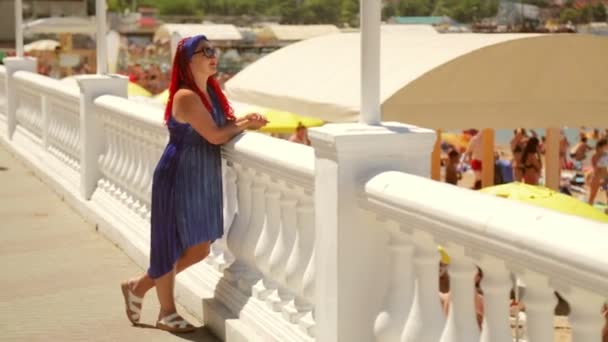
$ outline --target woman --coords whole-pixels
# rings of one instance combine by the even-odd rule
[[[160,303],[160,311],[156,325],[160,329],[175,332],[189,332],[195,330],[194,326],[184,320],[176,311],[173,292],[176,274],[204,259],[209,253],[210,244],[223,235],[221,159],[221,146],[246,129],[259,129],[268,122],[259,114],[250,114],[241,119],[235,119],[227,100],[214,76],[217,71],[216,51],[203,35],[183,39],[178,45],[173,65],[169,99],[165,112],[165,120],[170,133],[170,140],[154,172],[152,192],[150,267],[146,274],[121,284],[121,288],[125,299],[127,317],[134,325],[139,323],[142,300],[147,291],[156,286]]]
[[[608,162],[608,139],[600,139],[596,144],[596,150],[594,154],[591,159],[592,171],[590,186],[590,191],[588,201],[589,204],[593,205],[598,192],[602,182],[608,180],[608,165],[606,165]]]
[[[522,173],[523,181],[524,183],[534,185],[538,185],[541,174],[542,168],[542,163],[539,148],[539,140],[535,137],[531,137],[528,141],[522,153],[520,161],[520,165]]]
[[[513,177],[515,181],[521,182],[523,178],[523,174],[520,163],[522,153],[528,139],[525,128],[519,128],[514,131],[514,136],[510,142],[512,154],[512,159]]]
[[[305,126],[300,122],[299,122],[294,133],[288,140],[292,142],[298,143],[310,146],[311,145],[311,141],[309,140],[308,135],[307,127]]]

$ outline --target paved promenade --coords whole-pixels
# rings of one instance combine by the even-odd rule
[[[175,335],[152,328],[136,328],[131,326],[124,313],[124,306],[119,284],[123,280],[143,271],[117,247],[95,231],[95,227],[86,222],[71,208],[0,145],[0,267],[0,341],[181,341],[219,341],[203,328],[198,329],[195,333]],[[159,308],[155,292],[151,290],[145,299],[142,322],[153,325]],[[202,324],[178,308],[183,315],[197,326]]]

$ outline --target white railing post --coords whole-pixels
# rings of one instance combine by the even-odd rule
[[[101,177],[98,161],[99,156],[102,154],[104,145],[103,134],[103,128],[95,110],[94,100],[101,95],[113,95],[127,98],[127,78],[116,76],[84,75],[82,76],[76,76],[80,89],[81,94],[80,99],[80,127],[81,149],[80,153],[81,167],[81,194],[86,200],[90,199],[97,185],[98,181]]]
[[[527,317],[526,321],[527,325],[526,330],[529,338],[529,342],[536,342],[553,341],[554,337],[554,312],[557,300],[554,294],[554,290],[550,287],[548,277],[542,275],[531,271],[526,271],[521,275],[526,285],[525,294],[523,301],[525,302]]]
[[[575,288],[564,293],[570,305],[571,311],[569,318],[572,328],[572,341],[581,342],[589,342],[600,341],[602,338],[601,334],[606,320],[601,316],[601,309],[606,298],[579,288]]]
[[[315,294],[316,341],[348,342],[357,341],[371,341],[375,339],[373,329],[370,325],[376,318],[384,299],[379,286],[363,278],[388,277],[385,266],[389,259],[382,238],[387,233],[368,227],[362,219],[357,198],[365,182],[378,172],[391,169],[406,171],[414,164],[428,164],[435,137],[435,132],[392,123],[381,126],[371,126],[363,124],[331,124],[310,130],[316,157],[314,206],[315,210],[316,261]]]
[[[483,256],[481,262],[483,273],[483,278],[481,284],[484,295],[484,317],[481,336],[481,342],[512,342],[512,334],[510,329],[509,310],[510,301],[509,296],[512,284],[509,272],[505,266],[504,262],[496,258],[488,256]]]
[[[13,134],[16,128],[17,121],[16,114],[18,103],[17,99],[16,84],[13,78],[14,73],[18,71],[23,71],[36,72],[37,64],[36,59],[28,57],[23,58],[17,57],[7,57],[3,59],[6,69],[5,90],[6,88],[6,104],[7,126],[7,135],[8,139],[12,139]]]
[[[383,342],[402,341],[402,337],[414,297],[414,274],[413,259],[414,247],[409,234],[402,232],[400,224],[394,221],[388,221],[384,223],[390,235],[389,246],[391,257],[391,275],[385,301],[384,307],[377,317],[374,324],[374,330],[376,337],[376,341]]]

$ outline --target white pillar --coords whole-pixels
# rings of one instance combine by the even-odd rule
[[[365,281],[377,277],[390,277],[386,267],[389,255],[386,251],[386,233],[365,224],[359,208],[358,193],[369,178],[385,170],[408,171],[414,169],[414,164],[430,164],[430,156],[435,140],[435,133],[429,130],[419,129],[396,123],[388,123],[382,126],[371,126],[364,124],[331,124],[309,130],[315,153],[315,219],[316,253],[315,301],[316,341],[347,342],[376,340],[369,323],[375,320],[384,298],[380,282]],[[437,310],[440,302],[437,297]]]
[[[601,309],[605,299],[606,298],[579,288],[575,288],[565,293],[570,304],[571,311],[569,318],[572,328],[572,341],[581,342],[589,342],[600,341],[605,321],[601,314]]]
[[[115,76],[111,77],[94,75],[82,75],[75,77],[80,87],[80,137],[82,145],[80,154],[81,162],[81,194],[85,200],[89,200],[93,193],[101,176],[98,159],[101,154],[104,145],[103,128],[95,110],[94,100],[101,95],[113,95],[127,98],[127,78]]]
[[[96,50],[97,62],[97,74],[106,75],[108,71],[107,52],[106,27],[106,0],[96,0],[96,44],[97,52]]]
[[[16,87],[13,76],[16,71],[23,71],[36,72],[37,62],[35,58],[7,57],[3,60],[6,70],[6,76],[5,80],[7,127],[7,135],[8,139],[12,139],[13,134],[16,128],[17,123],[16,114],[18,104]]]
[[[23,27],[22,20],[23,22],[22,4],[22,0],[15,0],[15,35],[16,53],[16,57],[22,58],[24,54],[23,33]]]
[[[509,296],[512,285],[510,275],[503,261],[489,256],[482,257],[482,268],[484,275],[481,284],[484,294],[484,318],[481,336],[481,342],[513,342],[512,333],[510,328],[509,311],[510,301]]]
[[[371,125],[375,125],[380,124],[381,120],[380,93],[380,58],[381,36],[380,32],[381,16],[381,1],[377,0],[363,0],[360,2],[361,10],[360,16],[361,26],[361,111],[360,122]]]
[[[549,285],[549,281],[547,277],[531,271],[525,271],[522,276],[526,286],[525,294],[523,300],[526,307],[527,321],[527,333],[529,342],[538,342],[553,341],[554,337],[554,312],[557,301],[553,290]]]

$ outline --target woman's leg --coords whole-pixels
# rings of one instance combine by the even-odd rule
[[[589,205],[593,205],[596,197],[599,190],[600,184],[600,179],[595,174],[592,176],[588,201]]]
[[[175,272],[177,274],[186,269],[190,266],[199,262],[206,258],[208,256],[210,249],[210,242],[208,241],[191,247],[186,250],[177,262]],[[156,285],[154,279],[150,278],[149,275],[146,273],[141,276],[130,281],[129,282],[130,287],[133,294],[139,297],[143,297],[146,293]]]

